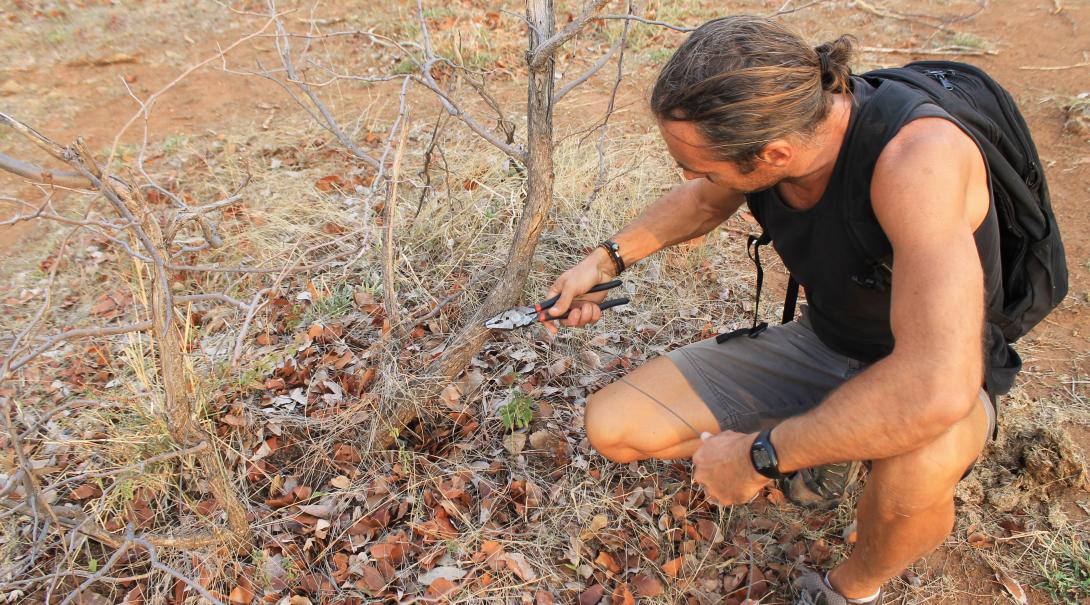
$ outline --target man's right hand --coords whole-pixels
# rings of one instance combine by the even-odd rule
[[[563,315],[570,307],[571,311],[566,319],[560,321],[561,325],[568,327],[581,327],[597,321],[602,316],[598,304],[607,298],[607,292],[586,294],[594,286],[614,279],[615,268],[608,254],[603,248],[599,247],[594,250],[582,261],[559,276],[548,291],[546,299],[558,295],[560,300],[546,312],[552,317]],[[543,324],[553,333],[559,331],[554,322],[548,320]]]

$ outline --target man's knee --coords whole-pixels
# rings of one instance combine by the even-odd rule
[[[623,403],[616,394],[613,385],[598,391],[588,397],[584,418],[584,427],[587,438],[593,448],[606,458],[614,462],[629,462],[641,458],[625,443],[626,429],[622,412]]]
[[[873,501],[880,517],[887,519],[917,515],[940,506],[952,506],[955,487],[982,451],[982,435],[987,431],[987,417],[979,410],[930,443],[912,452],[891,458],[874,462],[869,482],[874,490]]]

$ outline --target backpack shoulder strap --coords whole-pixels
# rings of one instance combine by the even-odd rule
[[[876,262],[888,258],[892,253],[892,248],[873,211],[870,201],[870,191],[874,170],[882,151],[909,119],[912,113],[922,105],[931,102],[928,97],[899,82],[877,80],[871,82],[878,87],[872,97],[858,109],[859,113],[846,136],[843,144],[847,146],[845,162],[855,176],[845,181],[845,218],[848,224],[848,230],[859,250]]]

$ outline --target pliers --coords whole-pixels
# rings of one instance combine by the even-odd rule
[[[560,297],[557,295],[533,306],[524,306],[511,308],[487,320],[484,325],[490,329],[511,330],[517,328],[527,326],[533,323],[554,320],[560,320],[568,317],[570,310],[554,318],[543,312],[556,304]],[[593,286],[587,293],[593,293],[605,291],[622,285],[622,280],[615,280]],[[619,298],[605,301],[599,304],[599,309],[604,310],[629,303],[629,298]]]

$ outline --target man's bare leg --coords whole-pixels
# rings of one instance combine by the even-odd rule
[[[700,432],[718,433],[720,429],[715,417],[674,364],[667,357],[657,357],[619,380],[589,396],[585,416],[585,426],[588,439],[597,451],[614,462],[627,462],[649,458],[668,459],[690,458],[701,442]]]
[[[896,457],[875,461],[858,505],[857,514],[859,539],[848,559],[830,572],[829,579],[835,589],[847,598],[865,598],[873,594],[890,579],[942,543],[954,525],[954,488],[966,469],[977,457],[986,441],[989,421],[985,410],[979,404],[973,413],[933,442],[915,451]]]

